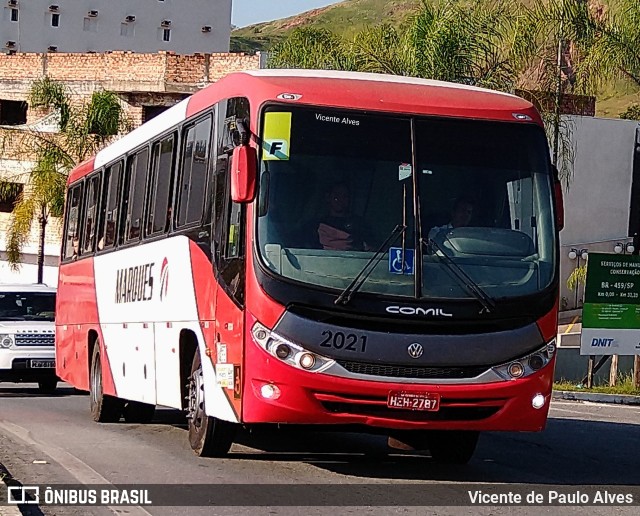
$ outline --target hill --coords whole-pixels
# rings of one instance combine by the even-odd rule
[[[356,33],[366,26],[384,22],[391,23],[396,26],[401,26],[420,5],[420,0],[345,0],[329,6],[305,12],[298,15],[274,21],[256,24],[234,30],[231,35],[231,51],[238,52],[247,51],[267,50],[274,43],[285,36],[295,28],[303,26],[310,26],[320,28],[327,28],[337,33],[348,35]]]
[[[295,16],[236,29],[231,33],[231,52],[251,52],[267,50],[276,42],[287,36],[294,29],[300,27],[309,27],[326,28],[338,34],[349,36],[358,32],[365,27],[385,22],[401,27],[419,7],[422,0],[345,0],[329,6],[305,12]],[[597,99],[597,116],[616,117],[630,105],[640,100],[640,89],[626,82],[612,80],[609,84],[605,84]],[[516,0],[529,5],[532,0]]]

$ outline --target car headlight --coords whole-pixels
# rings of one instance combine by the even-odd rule
[[[0,347],[5,348],[10,348],[14,343],[13,336],[11,335],[4,334],[0,335]]]
[[[526,377],[538,371],[547,365],[552,359],[556,351],[556,341],[553,339],[542,347],[532,353],[518,359],[513,360],[505,364],[493,367],[492,370],[505,380],[512,380]]]
[[[252,329],[253,341],[270,354],[279,360],[289,365],[305,371],[317,373],[326,369],[336,362],[331,359],[307,350],[300,346],[280,336],[268,329],[260,323],[256,323]]]

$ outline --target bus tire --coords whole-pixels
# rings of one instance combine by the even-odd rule
[[[236,429],[235,424],[206,415],[204,405],[204,387],[203,374],[200,353],[196,351],[192,364],[188,387],[188,410],[187,414],[189,442],[195,454],[201,457],[222,457],[227,454],[232,444]]]
[[[57,378],[49,378],[43,379],[38,381],[38,389],[39,393],[44,394],[52,394],[56,391],[58,382]]]
[[[427,444],[432,457],[436,462],[444,464],[456,464],[460,465],[467,464],[475,452],[479,436],[479,432],[475,431],[438,431],[428,431],[427,438]]]
[[[150,423],[153,419],[156,407],[155,405],[134,401],[127,401],[123,410],[123,417],[127,423],[136,423],[143,424]]]
[[[121,399],[104,394],[103,387],[101,358],[100,357],[100,342],[96,340],[92,355],[90,374],[90,407],[92,419],[97,422],[118,422],[123,411],[124,403]]]

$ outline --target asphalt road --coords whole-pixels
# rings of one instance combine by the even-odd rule
[[[475,456],[467,467],[442,466],[432,462],[428,454],[389,451],[384,437],[358,434],[268,429],[240,433],[227,459],[201,459],[193,455],[188,445],[185,426],[178,412],[158,408],[153,424],[94,424],[88,414],[88,397],[63,386],[55,396],[41,396],[29,385],[0,384],[0,460],[22,483],[147,484],[358,484],[400,484],[418,489],[431,485],[455,482],[477,482],[506,489],[524,484],[549,487],[592,484],[614,486],[640,484],[640,407],[589,404],[573,402],[553,402],[546,432],[537,434],[513,433],[488,433],[482,435]],[[118,512],[129,514],[184,514],[186,510],[173,507],[132,507],[110,510],[106,508],[42,508],[43,514],[70,515],[91,513],[100,515]],[[273,507],[258,511],[254,508],[228,507],[203,508],[189,507],[186,514],[301,514],[297,507]],[[438,507],[430,511],[439,514],[512,514],[514,509],[506,507]],[[424,508],[366,508],[367,514],[425,514]],[[589,514],[611,515],[638,511],[630,507],[589,507]],[[558,514],[557,507],[518,507],[518,513]],[[337,512],[326,508],[304,508],[306,514],[328,514]],[[583,513],[581,507],[565,507],[559,510],[564,514]],[[361,512],[348,506],[339,513]]]

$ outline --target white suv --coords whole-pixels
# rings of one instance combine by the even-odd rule
[[[17,382],[37,382],[41,393],[51,393],[55,391],[58,380],[55,371],[55,324],[54,319],[55,311],[56,289],[42,284],[30,285],[18,285],[0,284],[0,381]]]

